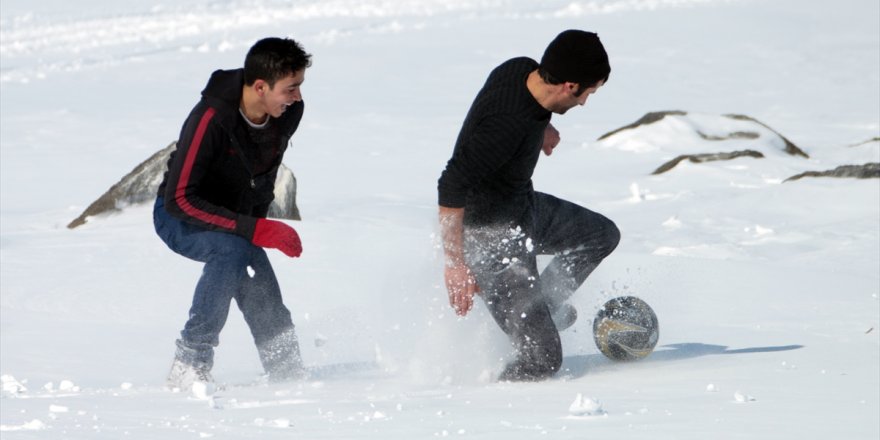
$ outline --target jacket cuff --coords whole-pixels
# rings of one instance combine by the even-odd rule
[[[257,218],[255,217],[241,215],[237,218],[236,222],[236,226],[235,233],[245,238],[252,242],[254,234]]]

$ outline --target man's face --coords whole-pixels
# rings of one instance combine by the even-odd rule
[[[273,87],[269,87],[265,82],[261,100],[267,113],[276,118],[281,116],[288,107],[294,103],[303,100],[300,89],[304,80],[305,68],[276,81]]]
[[[564,114],[570,109],[576,106],[583,106],[586,102],[589,96],[597,91],[601,87],[604,85],[604,81],[600,81],[595,84],[583,90],[581,94],[577,96],[580,86],[575,83],[565,83],[561,85],[562,89],[562,92],[558,101],[553,107],[551,111],[558,114]]]

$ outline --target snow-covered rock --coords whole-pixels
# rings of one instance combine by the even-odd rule
[[[176,148],[176,141],[155,153],[127,174],[90,205],[75,219],[68,224],[68,228],[72,229],[87,223],[90,217],[123,210],[128,206],[151,202],[155,199],[158,188],[163,179],[169,157]],[[301,220],[300,213],[296,203],[296,195],[297,185],[295,176],[291,170],[282,164],[279,169],[276,178],[274,190],[275,198],[271,205],[268,213],[269,217],[293,220]]]

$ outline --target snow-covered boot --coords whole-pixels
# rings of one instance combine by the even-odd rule
[[[261,362],[270,382],[278,382],[301,379],[305,377],[306,373],[302,360],[297,336],[292,326],[269,340],[257,346]]]
[[[177,347],[174,360],[166,380],[166,384],[170,389],[180,391],[193,391],[196,395],[211,394],[215,387],[213,378],[210,372],[213,365],[213,359],[212,352],[191,348],[184,340],[176,340]]]
[[[210,368],[205,365],[195,365],[189,364],[176,357],[175,357],[166,381],[166,385],[170,388],[180,391],[191,391],[198,392],[203,389],[207,392],[214,388],[214,380],[210,373]]]

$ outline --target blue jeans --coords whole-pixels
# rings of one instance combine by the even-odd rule
[[[265,250],[234,234],[208,230],[192,225],[170,215],[164,207],[164,198],[158,197],[153,212],[155,229],[160,238],[175,252],[190,259],[205,263],[201,276],[196,286],[188,318],[177,344],[177,358],[191,365],[202,366],[210,369],[213,364],[214,349],[219,343],[219,335],[227,319],[231,300],[235,300],[244,317],[258,348],[269,347],[277,353],[279,339],[285,339],[285,345],[296,342],[290,311],[283,304],[279,285]],[[269,370],[266,357],[273,358],[278,354],[263,353],[269,349],[260,352],[265,367]]]

